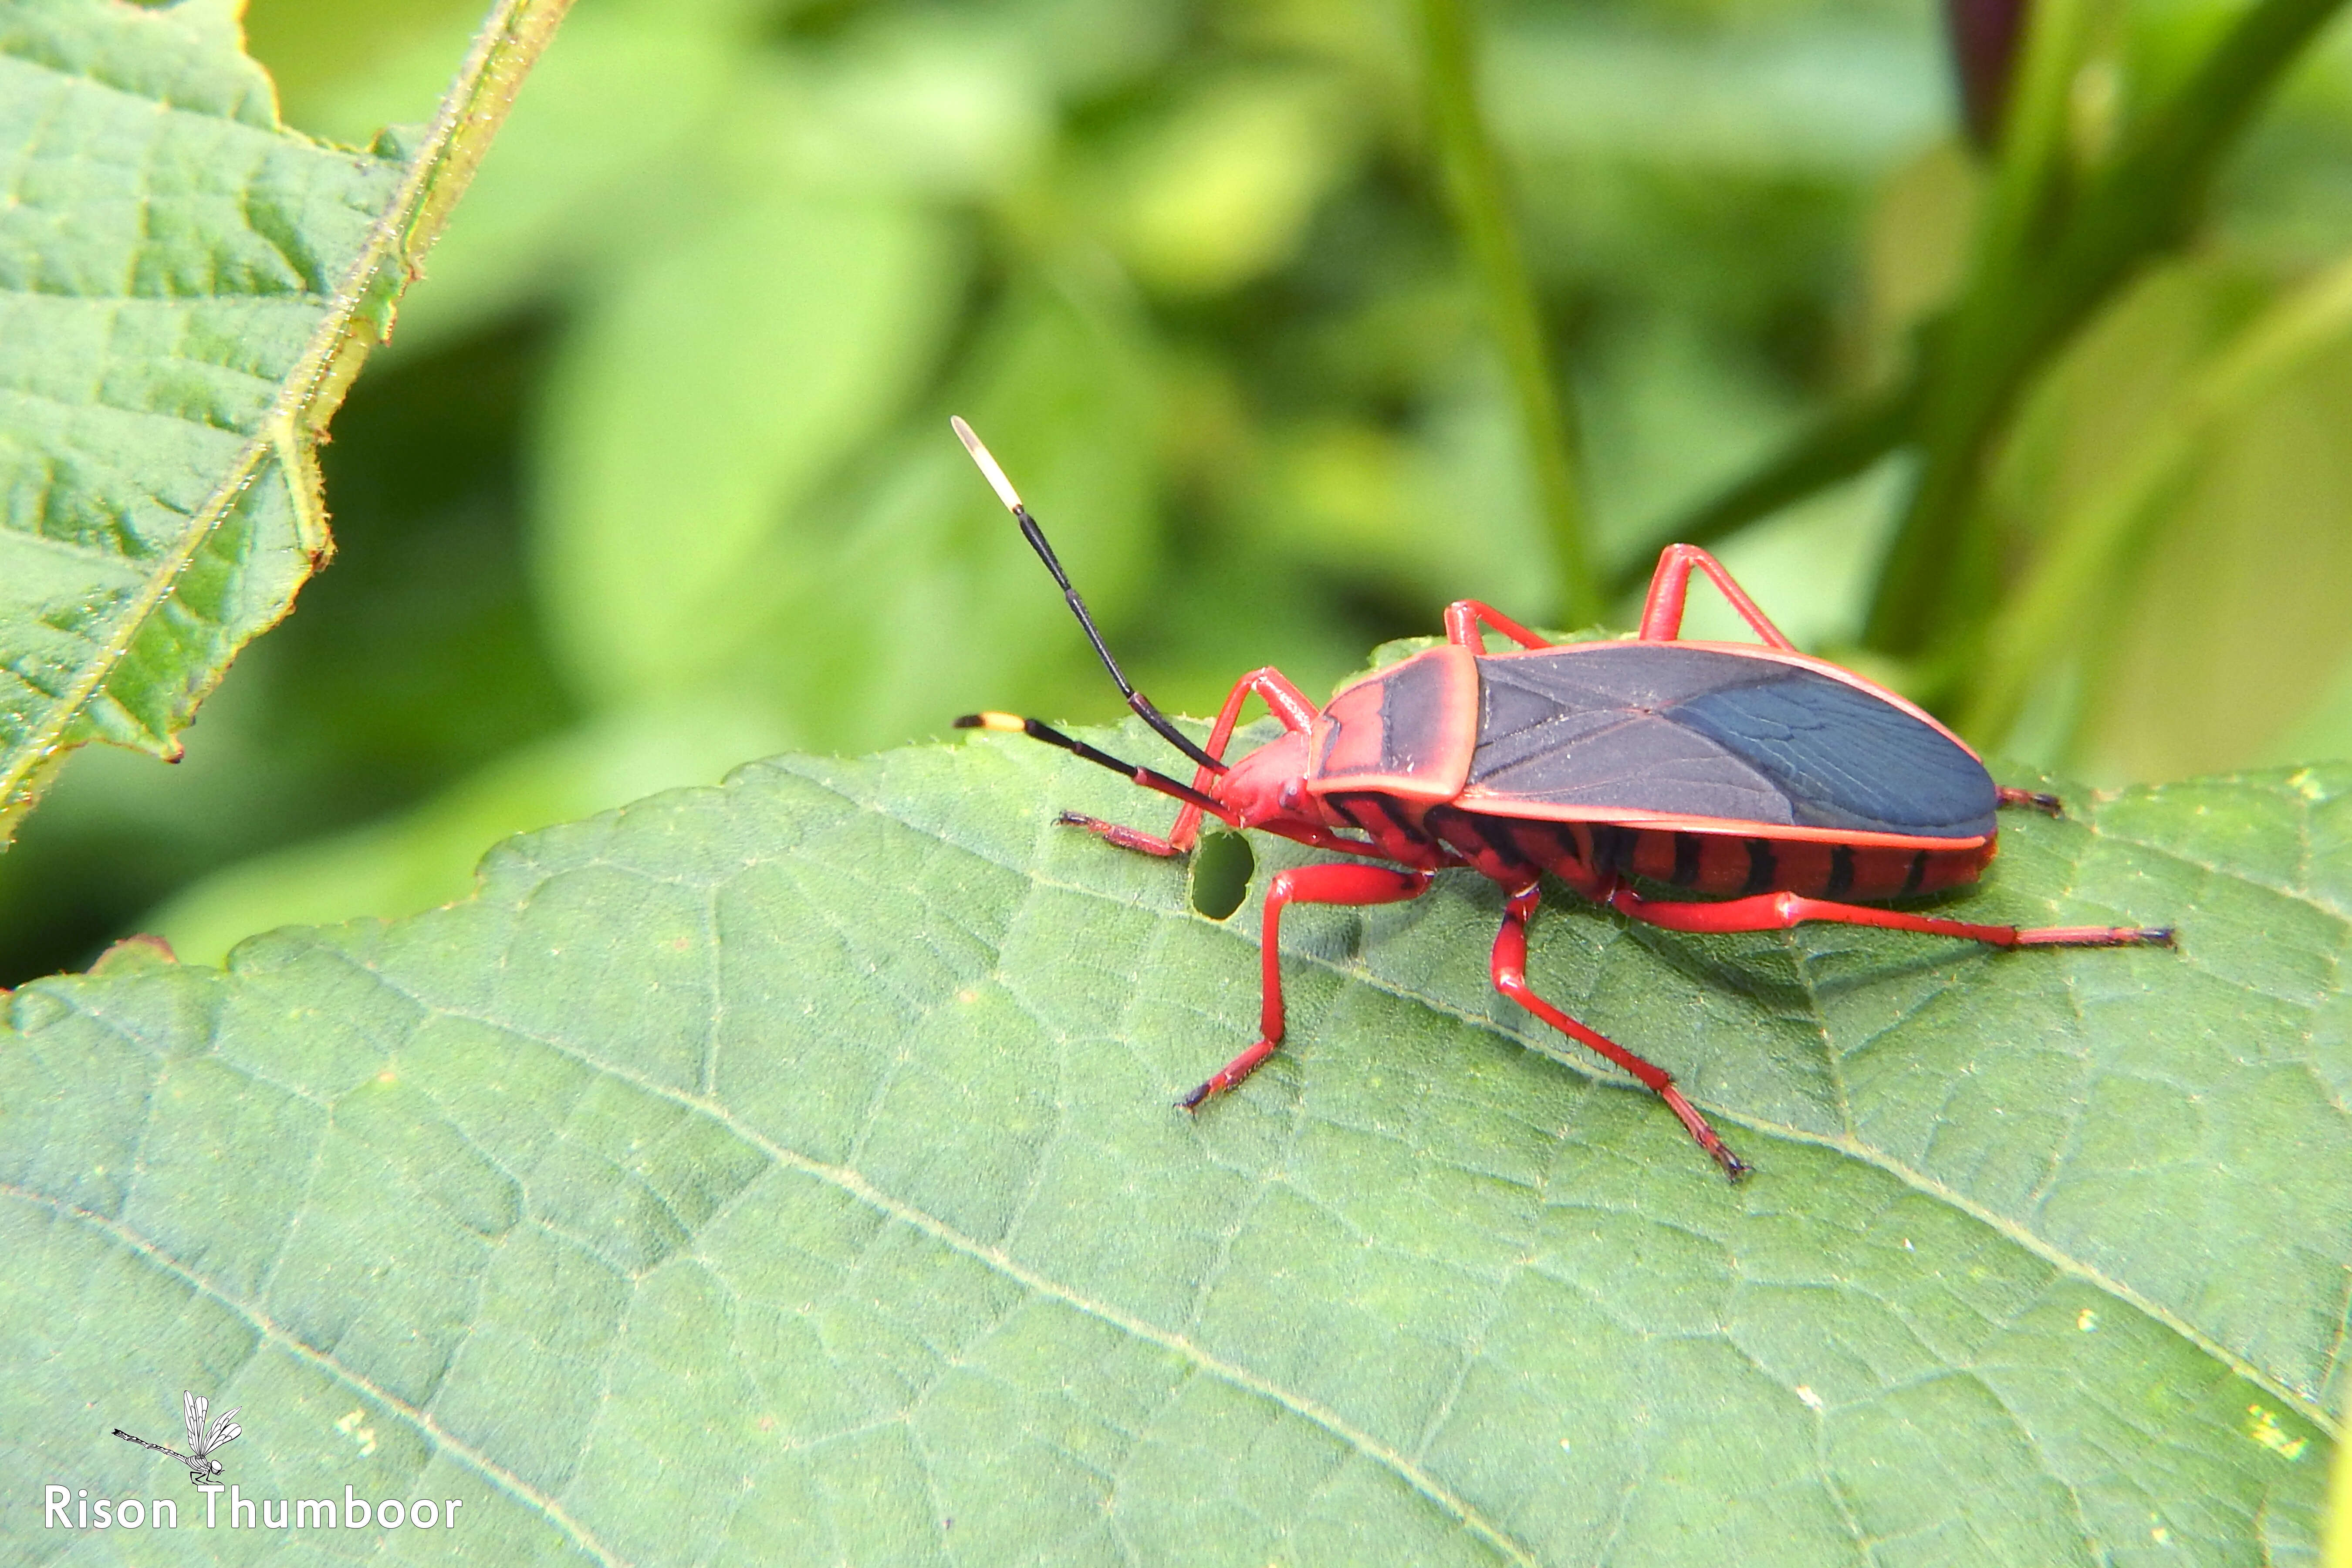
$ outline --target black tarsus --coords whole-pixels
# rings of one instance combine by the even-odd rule
[[[2053,794],[2041,793],[2001,785],[1997,791],[1998,805],[2007,807],[2026,807],[2054,817],[2063,816],[2063,801]]]

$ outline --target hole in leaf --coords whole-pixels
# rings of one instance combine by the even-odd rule
[[[1190,902],[1200,914],[1220,922],[1231,916],[1244,900],[1255,868],[1255,855],[1246,835],[1209,831],[1203,834],[1192,854],[1190,874]]]

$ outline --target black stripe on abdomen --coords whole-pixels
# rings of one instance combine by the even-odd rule
[[[1747,880],[1741,890],[1742,895],[1751,895],[1770,890],[1778,868],[1770,841],[1759,838],[1750,838],[1745,841],[1748,860],[1748,869]]]
[[[1387,820],[1397,835],[1410,843],[1419,846],[1425,846],[1433,842],[1428,835],[1417,825],[1408,819],[1391,798],[1378,793],[1367,793],[1362,797]]]
[[[1525,866],[1532,872],[1540,863],[1529,858],[1513,831],[1513,824],[1482,813],[1465,813],[1478,837],[1504,864],[1514,867]]]
[[[1855,866],[1853,847],[1846,845],[1836,845],[1832,851],[1829,875],[1823,888],[1824,897],[1841,900],[1851,891],[1854,878]]]
[[[1590,827],[1591,841],[1591,869],[1600,872],[1623,874],[1631,870],[1634,849],[1638,839],[1637,830],[1612,824],[1594,823]]]

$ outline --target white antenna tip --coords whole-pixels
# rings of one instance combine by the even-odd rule
[[[961,416],[950,416],[951,426],[976,465],[1008,510],[1017,512],[1022,510],[1021,500],[1001,467]]]

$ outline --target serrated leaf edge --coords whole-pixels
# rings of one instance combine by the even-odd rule
[[[313,572],[327,563],[332,547],[315,445],[371,349],[373,334],[355,330],[370,305],[381,306],[383,336],[389,336],[394,302],[408,284],[511,106],[517,89],[573,0],[499,0],[444,98],[423,142],[363,247],[337,287],[331,308],[263,420],[172,550],[163,553],[100,655],[89,661],[0,774],[0,851],[74,742],[67,737],[235,505],[276,458]],[[213,669],[178,702],[171,721],[173,731],[184,726],[226,671]],[[291,611],[291,595],[271,624]]]

